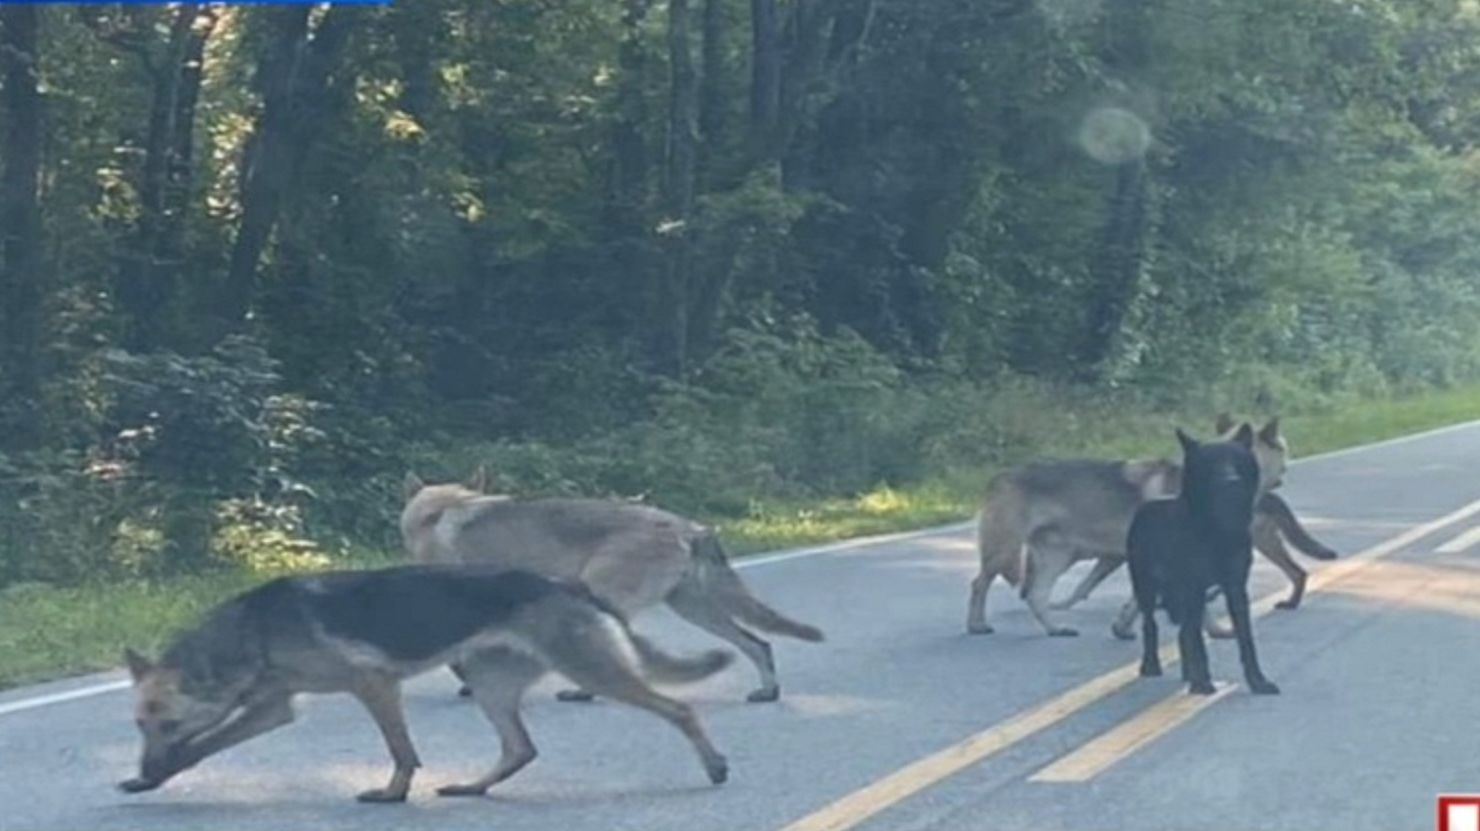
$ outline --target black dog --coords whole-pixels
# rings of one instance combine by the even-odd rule
[[[1128,562],[1135,596],[1143,624],[1143,655],[1141,676],[1161,676],[1155,610],[1161,605],[1178,626],[1182,673],[1193,694],[1214,693],[1202,632],[1208,590],[1214,586],[1222,590],[1232,619],[1247,683],[1255,694],[1278,694],[1277,686],[1265,678],[1258,665],[1251,628],[1247,583],[1252,561],[1251,521],[1259,474],[1251,448],[1253,433],[1247,424],[1229,441],[1202,444],[1177,429],[1184,456],[1182,488],[1177,498],[1147,502],[1135,512],[1128,534]]]

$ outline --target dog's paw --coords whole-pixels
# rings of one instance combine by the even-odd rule
[[[140,777],[135,777],[119,783],[117,787],[123,792],[131,794],[145,792],[156,789],[163,784],[163,780],[151,780]]]
[[[590,702],[594,700],[594,694],[581,688],[560,690],[556,694],[557,701],[580,703]]]
[[[967,627],[968,634],[979,635],[992,634],[994,631],[993,627],[984,622],[979,623],[969,623]]]
[[[1213,684],[1209,681],[1192,681],[1189,687],[1189,693],[1195,695],[1210,695],[1214,694],[1216,690]]]
[[[727,760],[722,756],[705,763],[706,772],[712,784],[717,785],[725,783],[728,777],[728,767]]]
[[[404,802],[407,797],[406,789],[377,788],[365,791],[357,795],[357,801],[365,803],[389,803]]]
[[[1275,608],[1282,610],[1294,610],[1298,608],[1300,604],[1300,600],[1290,599],[1286,599],[1275,604]]]
[[[1140,668],[1139,673],[1141,677],[1160,677],[1163,673],[1160,663],[1143,663]]]
[[[1075,628],[1060,626],[1048,630],[1048,635],[1052,637],[1076,637],[1080,634]]]
[[[436,792],[439,796],[450,797],[463,797],[482,796],[486,793],[487,789],[476,784],[454,784],[439,787]]]
[[[1228,640],[1233,639],[1237,636],[1235,632],[1232,628],[1214,627],[1210,627],[1207,631],[1208,637],[1218,640]]]
[[[1260,695],[1276,695],[1280,694],[1280,690],[1278,686],[1266,679],[1249,680],[1249,686],[1253,694]]]
[[[751,703],[765,703],[777,701],[779,699],[780,691],[779,686],[758,688],[747,695],[747,701]]]

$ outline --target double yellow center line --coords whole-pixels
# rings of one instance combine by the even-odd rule
[[[1000,752],[1069,717],[1130,684],[1138,678],[1139,660],[1109,671],[1049,700],[887,775],[784,827],[781,831],[841,831],[851,829],[880,812],[970,766]],[[1212,696],[1186,696],[1179,692],[1038,772],[1033,778],[1038,781],[1078,781],[1091,777],[1223,698],[1233,687],[1224,687]],[[1414,527],[1368,549],[1338,561],[1310,576],[1305,594],[1310,595],[1345,578],[1374,561],[1398,551],[1443,528],[1480,514],[1480,499],[1444,516]],[[1257,600],[1251,607],[1252,617],[1261,617],[1274,609],[1282,594],[1278,592]],[[1160,649],[1162,663],[1169,666],[1177,660],[1175,640]]]

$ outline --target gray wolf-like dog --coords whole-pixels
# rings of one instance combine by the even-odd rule
[[[474,563],[527,570],[555,578],[579,581],[627,616],[664,602],[682,618],[735,646],[758,670],[761,686],[747,695],[750,702],[775,701],[780,693],[771,645],[741,625],[812,642],[824,640],[821,630],[788,618],[756,599],[729,564],[715,531],[674,513],[627,501],[580,498],[519,499],[485,494],[487,472],[481,467],[468,483],[427,484],[411,473],[405,478],[406,503],[399,521],[404,545],[415,562]],[[563,692],[562,699],[589,699],[589,689]]]
[[[1265,677],[1257,661],[1246,585],[1252,563],[1251,526],[1260,473],[1252,451],[1253,434],[1246,424],[1229,440],[1201,444],[1178,429],[1177,436],[1183,448],[1183,483],[1176,498],[1150,501],[1137,508],[1128,532],[1127,555],[1135,601],[1142,619],[1143,643],[1142,676],[1161,675],[1156,610],[1163,607],[1179,630],[1179,647],[1183,676],[1193,694],[1208,695],[1214,691],[1202,629],[1208,590],[1215,586],[1222,590],[1235,631],[1246,681],[1254,694],[1277,694],[1280,689]]]
[[[1170,497],[1179,490],[1182,472],[1180,466],[1168,460],[1120,461],[1071,459],[1034,462],[997,475],[990,483],[978,519],[979,574],[972,583],[967,622],[967,631],[978,634],[992,632],[984,617],[987,590],[998,574],[1017,587],[1041,625],[1051,635],[1074,635],[1076,630],[1053,622],[1049,610],[1067,608],[1082,600],[1125,560],[1125,541],[1132,513],[1146,500]],[[1256,434],[1253,451],[1260,468],[1260,495],[1253,528],[1254,543],[1290,577],[1294,590],[1281,607],[1295,608],[1304,592],[1305,573],[1287,552],[1285,538],[1311,556],[1326,560],[1337,555],[1312,538],[1273,489],[1280,484],[1287,465],[1288,446],[1280,432],[1277,419],[1272,419]],[[1066,601],[1050,605],[1053,583],[1078,560],[1096,558],[1095,566]],[[1115,625],[1116,636],[1129,637],[1132,620]],[[1220,418],[1220,433],[1228,437],[1235,429],[1228,418]]]
[[[438,789],[441,795],[479,795],[533,761],[537,753],[520,716],[520,701],[528,688],[552,669],[597,693],[651,712],[679,728],[695,749],[711,782],[726,780],[727,761],[711,743],[690,706],[652,690],[647,681],[690,682],[709,676],[728,664],[732,654],[718,649],[692,658],[669,656],[631,631],[622,615],[579,585],[561,583],[525,572],[473,567],[410,565],[367,571],[341,571],[274,579],[220,604],[199,625],[178,635],[156,663],[131,650],[125,652],[136,695],[135,718],[145,743],[138,776],[119,784],[129,794],[154,789],[210,756],[293,721],[292,698],[299,693],[349,692],[363,704],[378,726],[395,765],[388,785],[359,794],[361,802],[404,801],[419,761],[403,717],[400,681],[458,660],[476,700],[499,734],[502,752],[497,764],[479,780]]]

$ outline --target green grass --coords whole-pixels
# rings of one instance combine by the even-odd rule
[[[915,528],[963,519],[970,514],[993,470],[954,471],[921,483],[894,488],[885,487],[850,499],[832,499],[800,506],[758,506],[752,516],[738,520],[718,520],[733,553],[747,553]],[[1368,401],[1342,408],[1281,418],[1281,428],[1292,445],[1295,458],[1368,443],[1480,418],[1480,389],[1479,385],[1395,399]],[[1085,455],[1107,457],[1171,456],[1177,452],[1168,426],[1122,418],[1097,421],[1101,428],[1081,430],[1060,445],[1042,448],[1039,455]],[[1189,420],[1186,427],[1198,435],[1200,422]],[[1201,434],[1211,433],[1205,424]]]
[[[117,666],[124,645],[156,650],[174,630],[199,616],[211,604],[264,578],[261,574],[227,573],[154,581],[127,581],[67,588],[16,586],[0,594],[0,687]],[[799,504],[758,504],[743,518],[710,518],[721,526],[729,549],[736,555],[921,527],[967,518],[992,470],[950,471],[923,482],[894,488],[881,488],[850,498],[833,498]],[[1323,452],[1480,418],[1480,385],[1389,400],[1368,401],[1322,412],[1303,413],[1284,419],[1284,430],[1298,455]],[[1028,449],[1032,455],[1095,455],[1109,457],[1172,454],[1175,450],[1168,427],[1173,420],[1123,412],[1089,412],[1070,418],[1073,428],[1059,431],[1060,440]],[[385,563],[386,552],[358,552],[348,558],[347,565]],[[1193,431],[1208,417],[1202,414],[1185,422]]]
[[[1282,427],[1295,443],[1296,454],[1316,454],[1473,420],[1480,419],[1480,386],[1468,386],[1410,397],[1364,403],[1327,412],[1296,415],[1282,421]]]

